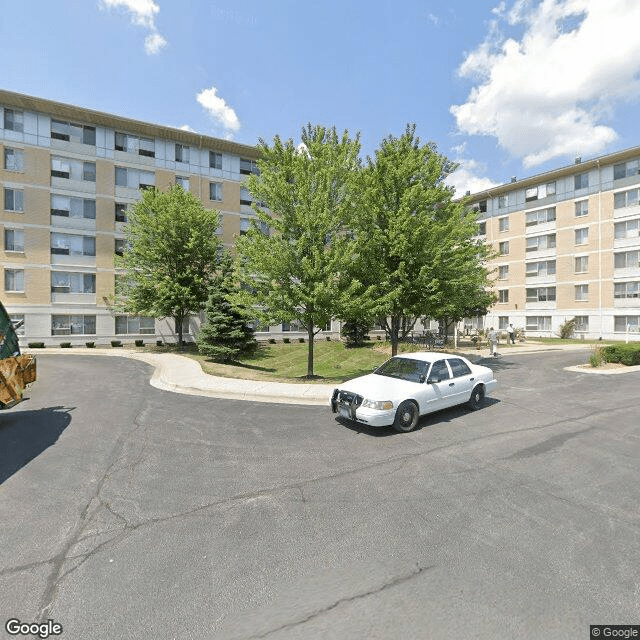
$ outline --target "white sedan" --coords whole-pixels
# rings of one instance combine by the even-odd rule
[[[464,357],[436,352],[417,352],[394,356],[370,374],[347,381],[333,391],[330,401],[332,411],[347,419],[372,426],[382,426],[393,425],[397,431],[408,432],[414,429],[420,416],[441,409],[465,403],[474,411],[483,407],[485,395],[495,389],[497,383],[490,368],[474,364]]]

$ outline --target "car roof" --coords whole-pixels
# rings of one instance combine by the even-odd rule
[[[431,362],[445,358],[461,358],[462,356],[455,354],[451,354],[447,353],[439,352],[417,351],[419,352],[406,353],[398,354],[394,357],[428,361],[426,362]]]

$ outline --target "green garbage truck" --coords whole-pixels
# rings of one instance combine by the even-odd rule
[[[26,386],[36,380],[36,358],[31,355],[21,355],[16,330],[4,306],[0,303],[0,409],[8,408],[21,401]]]

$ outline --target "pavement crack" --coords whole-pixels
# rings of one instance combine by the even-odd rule
[[[259,635],[248,636],[243,640],[259,640],[281,631],[288,630],[307,623],[343,605],[378,594],[382,592],[414,579],[425,572],[436,568],[436,565],[421,567],[417,565],[415,570],[407,574],[397,577],[390,581],[370,590],[347,597],[342,598],[327,606],[312,612],[304,617],[285,624]]]

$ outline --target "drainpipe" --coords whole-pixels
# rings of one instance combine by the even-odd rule
[[[601,201],[602,187],[602,181],[600,161],[598,158],[597,162],[598,172],[598,250],[598,299],[600,322],[600,340],[603,336],[603,312],[602,289],[602,205]]]

